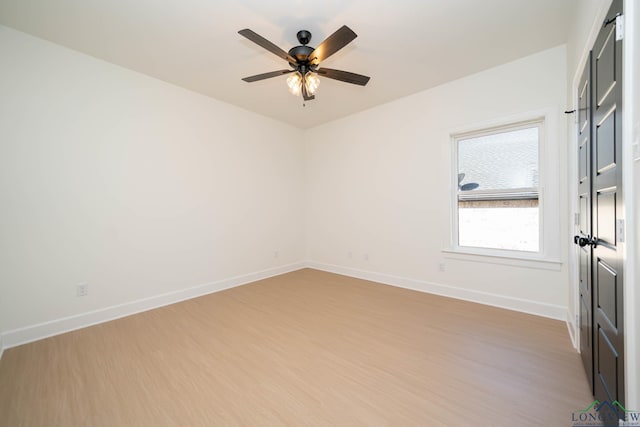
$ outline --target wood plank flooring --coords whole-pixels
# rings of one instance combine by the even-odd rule
[[[0,362],[0,426],[317,426],[570,426],[572,412],[586,407],[592,400],[578,354],[572,348],[563,322],[402,289],[318,271],[306,269],[6,350]]]

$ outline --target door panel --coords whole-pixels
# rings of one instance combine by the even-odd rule
[[[596,167],[598,174],[601,174],[610,168],[616,166],[616,155],[614,142],[616,137],[615,133],[616,125],[615,120],[616,116],[615,111],[615,105],[610,112],[597,127],[596,144],[596,158],[597,162]]]
[[[597,366],[598,375],[595,382],[600,386],[601,390],[604,394],[600,397],[612,401],[619,399],[610,397],[617,395],[615,388],[619,374],[620,363],[620,359],[615,347],[609,339],[603,329],[599,329],[597,358],[598,362]],[[599,400],[598,395],[595,396]]]
[[[596,399],[624,402],[623,319],[623,294],[624,276],[621,244],[616,237],[616,220],[622,218],[623,209],[621,193],[622,189],[621,151],[622,137],[622,41],[615,40],[615,15],[622,12],[622,0],[614,0],[606,19],[613,22],[601,30],[593,48],[592,71],[594,94],[592,102],[592,147],[594,147],[592,185],[592,224],[596,245],[592,247],[593,285],[593,324],[596,331],[594,335],[594,392]]]
[[[601,260],[598,260],[596,274],[598,285],[597,303],[599,308],[602,310],[602,314],[606,320],[610,323],[613,328],[617,328],[618,324],[617,313],[617,302],[615,296],[617,293],[617,275],[613,268]]]
[[[607,95],[615,84],[615,63],[614,59],[615,51],[615,25],[610,25],[604,29],[604,34],[601,30],[600,36],[605,35],[606,39],[601,45],[600,49],[594,48],[597,53],[595,64],[597,77],[595,81],[596,86],[597,106],[601,106]]]
[[[601,241],[601,244],[610,244],[615,246],[616,240],[615,232],[616,233],[615,221],[616,219],[616,207],[617,191],[605,191],[598,193],[596,202],[597,206],[597,216],[596,229],[594,233]]]
[[[613,0],[604,25],[597,38],[578,86],[578,160],[579,234],[574,241],[580,245],[579,252],[580,349],[584,367],[597,400],[619,401],[624,406],[624,340],[623,309],[624,261],[622,257],[622,243],[616,234],[616,221],[623,219],[621,154],[622,134],[622,40],[616,40],[616,16],[622,13],[622,0]]]

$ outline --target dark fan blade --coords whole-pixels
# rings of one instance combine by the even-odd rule
[[[293,63],[297,63],[296,59],[280,48],[268,40],[249,29],[245,29],[238,31],[238,33],[281,58],[289,62]]]
[[[248,77],[242,78],[243,81],[248,82],[253,82],[278,76],[290,73],[296,71],[294,70],[278,70],[280,71],[275,71],[261,74]]]
[[[468,183],[460,186],[460,190],[463,191],[470,191],[475,189],[479,187],[479,184],[477,183]]]
[[[326,39],[309,55],[310,61],[312,64],[316,65],[347,45],[350,42],[357,37],[356,33],[345,25],[340,28]]]
[[[315,96],[313,95],[308,94],[307,89],[305,84],[303,83],[301,88],[302,90],[302,95],[304,100],[307,101],[315,99]]]
[[[325,68],[321,68],[317,70],[318,74],[329,78],[354,84],[364,86],[367,84],[370,79],[370,77],[362,75],[340,70]]]

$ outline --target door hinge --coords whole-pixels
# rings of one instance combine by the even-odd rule
[[[620,219],[616,221],[616,238],[617,242],[624,242],[625,240],[625,227],[624,220]]]
[[[618,41],[623,40],[624,36],[624,15],[618,15],[615,20],[616,30],[616,41]]]

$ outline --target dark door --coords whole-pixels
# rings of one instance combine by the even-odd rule
[[[591,206],[591,125],[592,119],[591,98],[591,56],[590,54],[578,87],[578,176],[579,218],[579,234],[575,239],[584,239],[575,243],[580,243],[579,256],[579,306],[580,352],[591,389],[593,394],[593,312],[592,297],[591,248],[589,244],[592,235]]]
[[[621,252],[623,233],[622,177],[622,43],[616,32],[616,16],[622,14],[622,0],[614,0],[592,50],[578,86],[578,159],[579,233],[573,240],[580,246],[579,255],[580,347],[583,362],[594,396],[601,401],[617,401],[624,405],[624,362],[623,303],[624,267]]]
[[[621,252],[623,232],[619,232],[618,225],[623,225],[622,171],[622,40],[617,40],[615,16],[622,13],[622,0],[614,0],[607,16],[607,22],[597,37],[592,53],[592,161],[592,227],[594,244],[592,248],[593,328],[594,395],[599,400],[618,401],[624,405],[623,316],[623,289],[624,281],[623,258]]]

